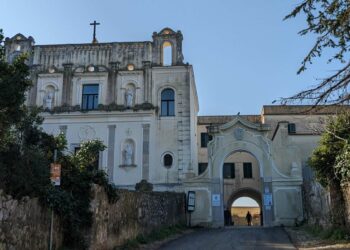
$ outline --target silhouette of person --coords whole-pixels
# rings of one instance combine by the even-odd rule
[[[247,222],[248,226],[251,226],[252,225],[251,221],[252,223],[252,216],[248,210],[246,217]]]

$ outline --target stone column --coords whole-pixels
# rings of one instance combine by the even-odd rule
[[[149,180],[149,157],[150,131],[150,124],[143,124],[142,126],[143,132],[143,136],[142,155],[142,179],[147,180]]]
[[[107,96],[107,104],[110,104],[116,102],[116,97],[115,99],[116,93],[116,77],[118,73],[120,62],[110,62],[110,70],[108,76]]]
[[[114,167],[114,162],[115,144],[115,135],[116,125],[108,125],[108,147],[107,166],[107,170],[108,178],[111,183],[113,183]]]
[[[62,104],[65,105],[72,105],[72,70],[73,64],[71,63],[67,63],[63,64],[64,69],[63,76],[63,80],[62,99]]]

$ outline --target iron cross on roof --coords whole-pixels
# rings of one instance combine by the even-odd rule
[[[96,38],[96,26],[101,24],[99,23],[98,23],[95,21],[92,23],[89,24],[94,26],[93,31],[93,38],[92,43],[94,44],[98,43],[97,39]]]

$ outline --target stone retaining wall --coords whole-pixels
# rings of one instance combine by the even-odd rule
[[[29,197],[24,197],[19,200],[14,199],[9,195],[4,194],[2,190],[0,190],[0,250],[35,249],[39,250],[43,249],[47,250],[49,242],[49,235],[51,212],[50,210],[41,206],[40,205],[37,198],[30,199]],[[60,246],[61,246],[63,238],[61,228],[57,217],[54,218],[54,231],[53,235],[55,240],[53,245],[55,250]]]
[[[109,204],[107,196],[102,187],[94,185],[91,192],[93,199],[91,203],[91,210],[93,214],[93,223],[91,228],[86,234],[86,239],[90,244],[90,249],[113,249],[115,246],[123,244],[126,240],[135,238],[137,235],[150,233],[154,229],[186,222],[185,209],[185,194],[180,193],[162,192],[141,192],[122,190],[117,190],[120,198],[115,204]],[[0,250],[25,249],[47,250],[48,246],[50,222],[50,210],[40,206],[38,199],[25,197],[20,200],[15,200],[11,196],[4,194],[0,189]],[[61,227],[57,217],[55,217],[54,224],[54,249],[59,249],[62,245],[63,236]]]
[[[186,222],[185,211],[185,194],[166,192],[139,192],[123,190],[117,190],[120,198],[115,204],[109,204],[106,194],[102,188],[98,186],[93,186],[92,193],[94,198],[91,204],[91,208],[93,212],[93,224],[90,235],[90,249],[111,249],[116,246],[122,244],[128,239],[135,238],[137,235],[150,233],[152,230],[167,226],[178,224]]]

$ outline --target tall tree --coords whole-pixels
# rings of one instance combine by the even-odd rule
[[[29,68],[26,64],[26,56],[24,55],[19,56],[12,64],[7,63],[5,56],[3,42],[4,37],[1,28],[0,30],[0,100],[0,147],[4,145],[6,138],[8,130],[15,124],[19,123],[21,119],[24,115],[24,109],[25,93],[31,85],[31,81],[29,79]]]
[[[317,37],[315,43],[303,60],[302,64],[298,71],[298,75],[306,69],[308,64],[311,64],[315,58],[321,57],[322,53],[325,49],[329,49],[333,52],[331,56],[327,58],[329,63],[337,61],[341,63],[340,67],[334,74],[323,79],[314,86],[300,92],[294,95],[281,100],[283,104],[299,101],[306,102],[315,106],[325,104],[347,104],[350,100],[350,63],[349,59],[350,39],[350,0],[303,0],[290,14],[285,17],[285,19],[295,18],[298,15],[303,15],[306,17],[307,27],[299,32],[300,35],[314,34]]]

